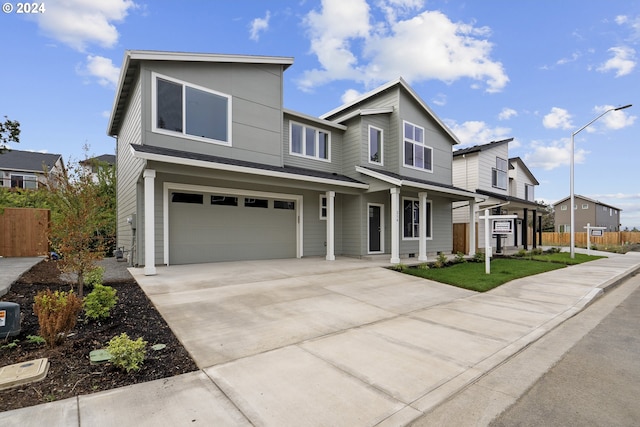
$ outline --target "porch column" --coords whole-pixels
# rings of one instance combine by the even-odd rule
[[[476,245],[477,247],[476,238],[476,231],[475,210],[476,212],[475,204],[475,200],[471,200],[469,203],[469,219],[470,217],[469,226],[469,256],[474,256],[476,252]]]
[[[390,188],[391,198],[391,257],[390,262],[394,264],[400,263],[399,253],[400,233],[400,188]]]
[[[327,207],[326,230],[327,251],[326,256],[326,260],[331,261],[335,260],[335,191],[326,191]]]
[[[144,224],[145,260],[144,275],[156,275],[155,260],[155,229],[154,182],[156,174],[155,170],[146,169],[143,174],[144,180]]]
[[[528,209],[524,207],[523,212],[522,234],[522,240],[523,248],[524,250],[528,250]]]
[[[536,233],[537,221],[537,210],[534,209],[532,212],[533,217],[532,226],[532,243],[534,250],[537,246],[537,241],[536,237],[537,231]]]
[[[420,214],[419,223],[419,255],[418,260],[422,262],[427,262],[426,236],[427,226],[427,193],[425,192],[418,193],[419,199],[419,210]]]
[[[542,245],[542,216],[539,216],[538,219],[538,235],[539,239],[538,243],[541,247]]]

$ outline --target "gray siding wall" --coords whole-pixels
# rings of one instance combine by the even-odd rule
[[[461,156],[453,157],[452,170],[452,184],[457,187],[472,191],[478,189],[479,176],[478,167],[478,153],[471,153]]]
[[[449,254],[453,251],[452,232],[452,219],[451,202],[447,199],[439,197],[434,197],[427,195],[427,200],[431,202],[432,216],[432,238],[426,242],[427,252],[430,256],[439,252]],[[403,240],[402,235],[403,223],[401,217],[400,226],[401,231],[400,250],[401,257],[410,254],[415,254],[417,258],[419,251],[419,240]],[[417,198],[419,194],[411,192],[403,192],[401,195],[401,207],[403,197]]]
[[[502,158],[508,162],[509,157],[508,154],[508,144],[502,144],[490,149],[479,152],[478,157],[478,189],[489,191],[499,194],[508,195],[508,181],[506,189],[501,189],[492,186],[492,171],[496,166],[496,158]]]
[[[216,64],[190,63],[146,62],[142,66],[144,106],[149,106],[143,111],[144,140],[145,144],[231,158],[280,166],[282,162],[281,140],[282,136],[282,96],[283,90],[281,65],[234,64]],[[212,142],[203,142],[179,136],[171,136],[153,132],[152,113],[152,95],[153,85],[152,72],[227,94],[232,96],[232,145],[228,146]]]
[[[452,185],[452,151],[454,142],[435,120],[426,113],[423,108],[407,95],[403,93],[400,99],[399,118],[397,138],[399,154],[398,163],[400,174],[418,179],[424,179],[448,185]],[[424,171],[404,166],[403,149],[403,121],[407,121],[415,125],[423,127],[425,132],[425,144],[433,149],[433,172]]]
[[[283,126],[282,143],[281,147],[285,165],[290,166],[322,171],[326,172],[342,174],[343,170],[342,166],[343,162],[343,131],[329,127],[324,127],[315,122],[305,120],[296,116],[291,117],[285,114],[283,122]],[[330,161],[326,161],[298,155],[292,155],[290,152],[290,125],[292,121],[313,128],[328,132],[330,133],[330,146],[329,150],[330,156]]]
[[[116,184],[117,198],[117,247],[124,247],[127,251],[131,250],[133,234],[131,225],[127,223],[127,218],[138,212],[137,197],[137,183],[140,178],[144,165],[144,161],[134,158],[131,151],[130,144],[141,144],[142,133],[141,122],[141,111],[142,107],[141,94],[141,83],[139,79],[132,92],[117,140],[117,165],[116,172],[117,180]],[[142,218],[138,215],[137,227],[139,236],[142,229]],[[137,265],[141,258],[137,255],[133,261]]]

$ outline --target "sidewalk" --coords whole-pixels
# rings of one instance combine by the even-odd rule
[[[8,291],[10,287],[21,275],[43,259],[43,257],[19,257],[21,258],[14,257],[8,258],[0,257],[0,296],[5,295]]]
[[[640,268],[640,252],[625,255],[607,254],[607,258],[513,281],[487,293],[461,297],[452,301],[405,313],[397,314],[354,328],[207,367],[189,374],[17,410],[0,413],[0,425],[37,426],[41,425],[86,426],[194,425],[339,426],[404,426],[430,412],[578,312],[606,290],[624,280]]]

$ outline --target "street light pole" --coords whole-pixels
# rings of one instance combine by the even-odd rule
[[[571,143],[570,150],[571,148],[570,165],[570,257],[575,259],[575,211],[574,206],[575,202],[574,185],[574,136],[583,130],[606,114],[612,111],[616,111],[628,108],[632,106],[632,103],[624,106],[608,109],[585,125],[580,128],[571,134]]]

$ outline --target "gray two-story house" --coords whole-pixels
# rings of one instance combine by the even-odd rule
[[[283,108],[283,75],[294,59],[285,57],[228,55],[148,51],[126,51],[107,133],[117,138],[118,245],[127,251],[134,265],[144,265],[146,274],[155,274],[155,265],[318,256],[331,260],[337,255],[361,257],[382,254],[397,264],[403,256],[426,261],[428,253],[452,252],[452,202],[466,201],[472,209],[479,195],[452,185],[452,148],[459,140],[401,78],[387,84],[318,118]]]
[[[609,232],[620,231],[620,217],[621,209],[617,207],[583,196],[575,194],[574,197],[574,210],[575,232],[585,232],[587,224],[594,227],[605,227],[604,231]],[[571,211],[569,210],[570,200],[570,196],[560,200],[553,204],[554,212],[555,231],[562,233],[571,231],[570,223]]]

